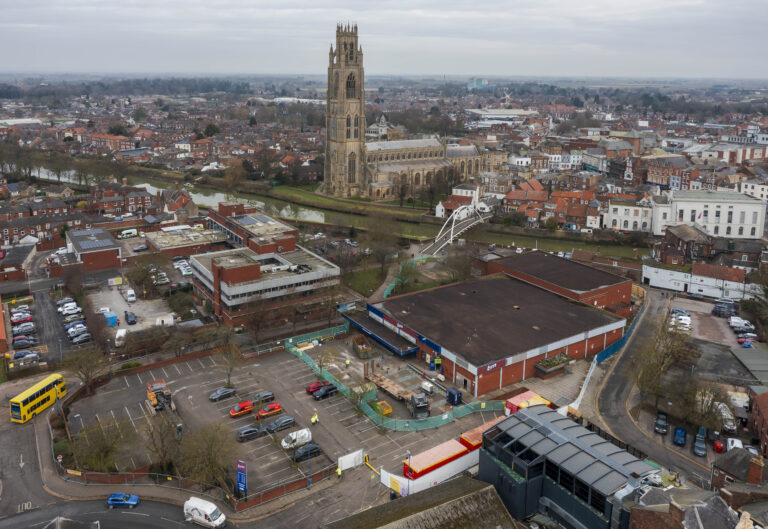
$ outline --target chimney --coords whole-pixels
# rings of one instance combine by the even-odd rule
[[[673,498],[669,504],[669,513],[673,518],[676,521],[681,524],[682,524],[685,519],[685,511]]]
[[[759,458],[754,458],[750,459],[746,482],[750,484],[759,485],[762,483],[763,479],[764,464],[762,456]]]
[[[127,186],[128,185],[128,181],[127,177],[123,177],[122,180],[122,184],[123,186]]]

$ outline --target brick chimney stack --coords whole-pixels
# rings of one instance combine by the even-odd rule
[[[673,498],[669,504],[669,513],[673,518],[677,522],[682,524],[685,519],[685,511]]]
[[[764,462],[762,456],[758,458],[752,458],[749,463],[749,467],[746,482],[750,484],[760,485],[763,480]]]

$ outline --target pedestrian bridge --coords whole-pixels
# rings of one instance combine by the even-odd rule
[[[485,222],[493,215],[489,212],[481,212],[474,203],[473,204],[463,205],[456,209],[446,221],[434,241],[424,248],[421,253],[425,254],[435,256],[446,246],[452,242],[462,234],[478,224]]]

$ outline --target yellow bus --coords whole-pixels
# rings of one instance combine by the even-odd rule
[[[63,398],[67,392],[65,380],[61,374],[53,374],[44,379],[16,396],[10,400],[10,417],[12,422],[24,423],[50,406],[58,399]]]

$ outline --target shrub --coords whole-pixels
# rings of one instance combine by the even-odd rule
[[[141,362],[135,361],[131,362],[127,362],[123,364],[117,369],[118,371],[123,370],[129,369],[141,366]]]

